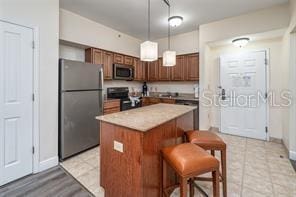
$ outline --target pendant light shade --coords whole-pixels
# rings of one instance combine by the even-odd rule
[[[158,43],[149,41],[146,41],[142,43],[140,47],[141,48],[141,52],[140,57],[141,57],[141,61],[147,61],[149,62],[154,61],[158,59]]]
[[[148,0],[148,41],[143,42],[140,46],[140,57],[141,61],[147,61],[149,62],[154,61],[158,59],[158,44],[155,42],[151,42],[150,39],[150,0]]]
[[[176,53],[175,51],[171,51],[170,48],[170,25],[168,21],[168,50],[166,50],[163,54],[163,66],[169,67],[177,65],[176,64]],[[170,5],[168,1],[166,2],[168,6],[168,18],[170,18]]]
[[[176,52],[174,51],[165,51],[163,54],[163,66],[167,66],[167,67],[171,66],[175,66],[176,64]]]

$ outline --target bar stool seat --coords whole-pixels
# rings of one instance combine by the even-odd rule
[[[165,161],[176,171],[180,179],[180,188],[181,197],[187,196],[187,183],[188,179],[194,178],[196,176],[210,172],[212,172],[213,180],[213,193],[215,197],[219,197],[219,161],[214,157],[208,153],[203,149],[190,143],[185,143],[179,145],[168,147],[162,149],[162,156]],[[190,184],[190,196],[194,196],[194,192],[192,184]],[[162,188],[163,190],[163,185]]]
[[[203,131],[197,130],[195,131],[190,131],[186,132],[186,137],[188,141],[189,142],[198,146],[206,150],[210,150],[212,155],[215,156],[215,151],[220,151],[221,153],[221,166],[222,172],[220,177],[223,184],[223,197],[227,197],[227,186],[226,157],[226,143],[216,134],[212,132],[208,131]],[[210,179],[198,177],[197,180],[202,180],[209,181]]]
[[[211,149],[220,150],[225,150],[226,148],[226,144],[219,136],[212,132],[208,131],[189,131],[185,133],[189,142],[197,145],[201,147],[206,150],[213,150]]]

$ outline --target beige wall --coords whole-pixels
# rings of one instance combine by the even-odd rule
[[[289,151],[290,155],[290,158],[296,160],[296,120],[296,106],[295,102],[296,94],[295,85],[296,81],[295,80],[296,76],[295,71],[296,73],[295,65],[296,61],[295,60],[295,55],[296,51],[295,47],[295,43],[293,47],[291,44],[292,36],[293,33],[295,38],[296,18],[296,1],[292,0],[290,3],[290,12],[291,18],[288,29],[284,37],[283,42],[283,66],[284,74],[282,78],[283,87],[291,91],[293,96],[293,105],[282,113],[283,131],[283,137],[284,143]]]
[[[219,41],[229,39],[248,34],[253,34],[258,33],[265,32],[277,29],[281,29],[287,27],[289,22],[289,8],[288,4],[277,6],[251,13],[218,21],[212,23],[201,25],[199,29],[199,41],[200,63],[200,84],[201,92],[208,89],[211,89],[211,84],[210,77],[211,73],[210,60],[209,55],[207,55],[210,50],[208,44],[210,42]],[[200,102],[200,129],[207,129],[211,126],[209,118],[210,116],[211,108],[202,106],[202,104],[204,101],[201,97]]]
[[[173,50],[177,52],[177,54],[182,54],[195,53],[199,51],[199,33],[197,29],[196,31],[194,31],[182,34],[176,35],[171,37],[171,50]],[[158,43],[159,49],[158,47],[159,56],[162,56],[164,51],[166,51],[168,47],[168,38],[162,38],[155,41]]]
[[[123,53],[125,54],[139,57],[140,45],[141,41],[135,38],[117,31],[105,26],[73,13],[66,10],[60,9],[60,39],[66,41],[88,46],[95,47],[116,52]]]
[[[53,165],[57,164],[58,160],[57,158],[58,150],[58,103],[58,49],[59,15],[59,0],[0,0],[0,19],[15,23],[39,28],[40,53],[39,64],[39,75],[40,80],[39,84],[40,88],[40,146],[40,169],[44,169]]]
[[[276,101],[279,102],[280,93],[282,89],[281,79],[283,74],[282,71],[282,37],[278,38],[252,42],[245,47],[240,49],[231,44],[219,47],[211,48],[210,55],[209,53],[210,59],[211,73],[210,77],[211,85],[211,89],[216,90],[220,83],[219,78],[219,59],[221,55],[232,54],[250,51],[260,50],[265,49],[269,51],[270,60],[268,69],[269,75],[269,91],[275,93],[277,97]],[[281,121],[282,112],[283,108],[277,107],[270,107],[269,110],[269,136],[275,138],[282,139],[282,126]],[[211,126],[220,128],[220,111],[219,107],[215,107],[213,106],[211,110]]]

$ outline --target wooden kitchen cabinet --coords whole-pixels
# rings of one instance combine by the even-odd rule
[[[113,53],[111,52],[105,51],[98,49],[92,48],[88,48],[90,49],[86,49],[85,60],[87,62],[94,64],[99,64],[103,65],[104,80],[105,79],[112,79],[113,69]]]
[[[161,81],[169,81],[170,79],[170,67],[164,66],[163,65],[163,58],[159,58],[158,63],[158,71],[159,75],[158,80]]]
[[[134,74],[134,80],[137,81],[145,81],[146,79],[146,63],[139,60],[141,59],[137,58],[133,58]]]
[[[184,73],[187,73],[186,61],[185,56],[177,56],[176,59],[176,65],[171,68],[171,80],[174,81],[181,81],[185,80]]]
[[[124,64],[129,65],[133,65],[133,57],[128,56],[124,56]]]
[[[114,56],[114,63],[119,64],[124,64],[125,59],[124,61],[124,55],[115,53]]]
[[[156,61],[150,62],[148,62],[147,69],[148,70],[147,77],[148,81],[157,81],[159,80],[159,76],[158,74],[159,70],[158,66],[159,68],[159,62],[157,59]]]
[[[174,99],[165,98],[161,98],[160,101],[161,103],[174,104],[176,103],[176,100]]]
[[[103,68],[105,69],[104,74],[104,78],[107,79],[112,79],[113,77],[113,54],[114,53],[110,52],[105,51],[104,53],[103,51]]]
[[[199,80],[199,54],[191,54],[186,56],[187,62],[186,61],[187,67],[187,72],[185,78],[185,80],[191,81],[195,81]]]
[[[110,100],[105,100],[104,103],[104,115],[110,114],[113,113],[120,112],[120,101],[121,100],[117,99],[112,100],[114,99]]]

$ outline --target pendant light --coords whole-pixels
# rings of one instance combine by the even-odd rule
[[[176,64],[176,51],[171,51],[170,48],[170,24],[168,20],[168,49],[168,50],[163,53],[163,66],[169,67],[177,65]],[[167,3],[168,7],[168,19],[170,18],[170,5],[168,1],[164,1]]]
[[[150,9],[151,11],[150,4],[150,0],[148,0],[148,40],[144,42],[140,45],[140,57],[141,61],[145,61],[150,62],[154,61],[158,59],[158,43],[150,41]]]

